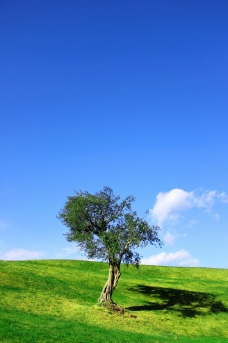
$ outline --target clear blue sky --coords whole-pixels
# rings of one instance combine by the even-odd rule
[[[100,191],[105,184],[112,187],[115,194],[122,196],[133,195],[137,198],[133,207],[141,217],[150,208],[150,222],[161,226],[160,237],[166,242],[161,250],[150,246],[140,253],[145,257],[144,263],[199,266],[227,268],[228,218],[228,160],[227,156],[228,138],[228,3],[224,0],[160,0],[119,0],[115,1],[97,0],[60,0],[18,1],[12,0],[0,2],[0,75],[1,79],[0,106],[0,255],[0,259],[57,258],[81,258],[74,244],[68,243],[63,235],[67,230],[56,217],[66,200],[66,196],[74,194],[74,190]]]

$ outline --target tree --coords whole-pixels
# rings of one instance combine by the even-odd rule
[[[113,292],[116,287],[121,274],[120,269],[121,262],[128,264],[132,264],[138,267],[140,262],[140,257],[137,252],[137,248],[144,247],[148,244],[152,244],[161,246],[162,243],[158,237],[159,226],[150,226],[145,220],[138,217],[136,212],[132,211],[131,204],[136,199],[132,196],[128,196],[120,203],[120,196],[114,197],[111,187],[104,187],[102,191],[94,194],[80,191],[74,196],[69,196],[64,208],[60,210],[58,217],[70,230],[66,235],[67,240],[76,242],[80,249],[84,251],[89,259],[94,258],[100,259],[109,263],[109,274],[108,279],[100,295],[99,302],[106,302],[113,303],[112,296]]]

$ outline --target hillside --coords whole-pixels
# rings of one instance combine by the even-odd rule
[[[108,265],[104,263],[69,260],[41,260],[39,261],[20,261],[12,262],[0,261],[0,342],[8,343],[13,342],[75,342],[79,343],[92,342],[154,342],[158,343],[165,342],[201,343],[228,342],[228,270],[201,268],[191,268],[140,266],[139,271],[132,267],[122,266],[122,275],[114,295],[114,301],[126,309],[125,314],[113,313],[95,304],[108,275]]]

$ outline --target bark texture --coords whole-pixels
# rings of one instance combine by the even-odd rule
[[[115,265],[109,264],[109,274],[108,279],[104,287],[98,300],[100,302],[106,302],[113,303],[112,296],[113,292],[115,289],[117,285],[119,279],[121,275],[120,269],[120,265]]]

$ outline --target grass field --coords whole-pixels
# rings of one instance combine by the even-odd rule
[[[93,342],[112,342],[116,343],[133,342],[152,342],[156,343],[167,342],[204,343],[228,342],[228,270],[217,269],[140,266],[139,271],[132,267],[122,266],[122,275],[114,295],[115,302],[126,309],[125,314],[113,313],[96,304],[99,295],[108,275],[108,265],[104,263],[69,260],[45,260],[41,261],[22,261],[12,262],[0,261],[0,342],[8,343],[13,342],[33,343],[44,342],[74,342],[78,343]]]

